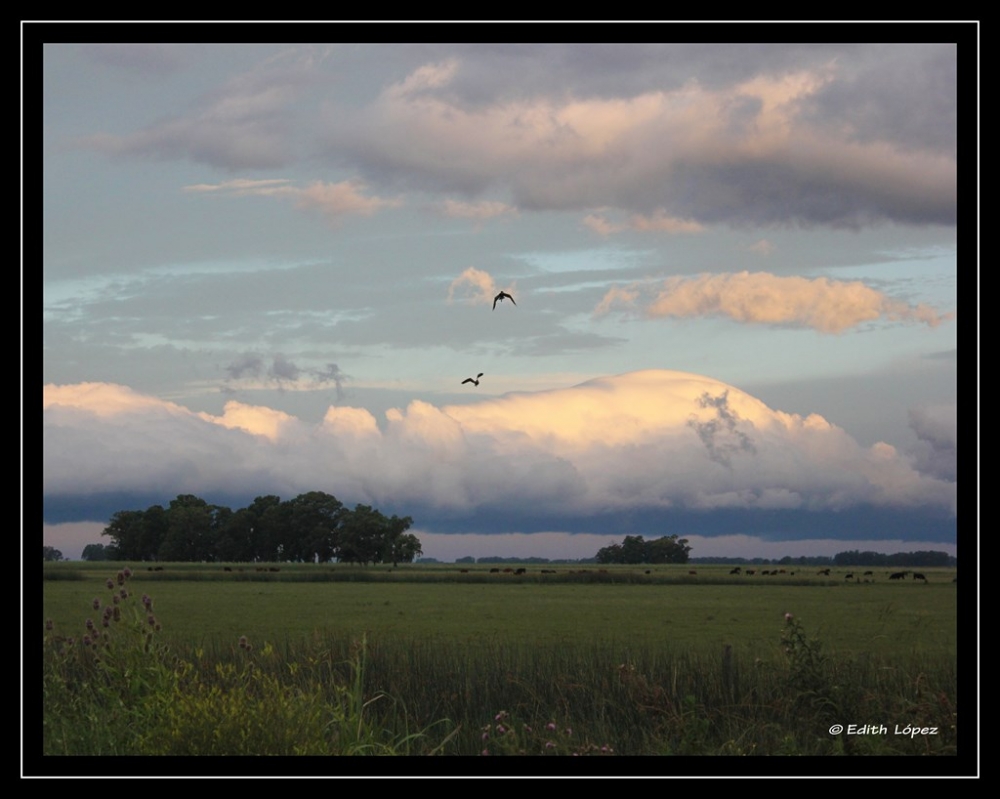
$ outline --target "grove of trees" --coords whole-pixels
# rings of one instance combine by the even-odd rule
[[[111,544],[103,547],[102,555],[108,560],[224,562],[313,562],[390,563],[411,562],[422,553],[419,538],[406,532],[413,523],[411,517],[386,516],[372,507],[358,504],[352,511],[330,494],[314,490],[285,501],[274,495],[257,497],[248,507],[234,511],[225,506],[213,505],[194,495],[180,495],[165,508],[155,504],[144,511],[124,510],[114,513],[102,534],[111,538]]]
[[[596,555],[596,562],[604,564],[632,564],[647,563],[651,564],[668,563],[688,563],[691,548],[688,544],[688,539],[678,539],[677,534],[647,541],[640,535],[638,536],[625,536],[621,544],[612,544],[599,550]]]

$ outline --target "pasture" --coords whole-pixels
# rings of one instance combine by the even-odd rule
[[[322,635],[459,640],[500,639],[518,642],[633,645],[718,651],[727,644],[759,657],[773,652],[786,611],[807,624],[829,650],[846,654],[955,653],[956,644],[956,588],[951,570],[927,571],[929,583],[889,580],[883,572],[874,583],[847,582],[833,571],[830,578],[809,572],[771,577],[729,575],[728,567],[703,567],[693,576],[687,567],[641,567],[571,568],[556,566],[556,574],[541,574],[541,566],[528,566],[525,575],[493,574],[483,564],[464,572],[451,565],[412,565],[395,569],[282,563],[280,572],[256,572],[253,566],[229,566],[245,570],[226,572],[220,564],[166,564],[162,573],[136,567],[132,589],[152,595],[167,640],[213,645],[246,635],[276,643]],[[42,612],[65,630],[81,625],[81,611],[106,591],[104,580],[124,564],[50,564],[47,570],[79,574],[82,580],[45,580]]]
[[[105,584],[124,564],[47,563],[41,603],[46,620],[46,752],[56,754],[953,754],[957,751],[956,590],[953,570],[924,570],[928,581],[890,580],[884,571],[861,583],[839,574],[730,575],[728,567],[581,567],[525,565],[525,574],[490,573],[490,565],[410,564],[396,569],[302,564],[261,567],[243,564],[162,564],[159,572],[136,565],[118,607],[133,606],[130,624],[113,625],[87,649],[78,642],[95,634],[83,623],[122,590]],[[830,723],[858,721],[931,725],[942,732],[920,738],[830,735]]]

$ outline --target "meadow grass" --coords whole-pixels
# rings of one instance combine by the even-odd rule
[[[957,750],[957,696],[954,585],[943,575],[929,583],[727,583],[709,572],[702,583],[670,569],[657,581],[608,570],[617,579],[548,581],[492,575],[472,581],[455,569],[426,569],[455,579],[426,579],[424,569],[399,570],[375,581],[316,581],[319,566],[293,568],[247,580],[219,568],[168,567],[156,574],[137,569],[127,582],[134,618],[88,648],[80,646],[94,599],[107,608],[111,593],[104,582],[116,565],[76,570],[82,578],[45,580],[42,607],[53,628],[45,632],[45,751],[49,754],[719,754],[954,754]],[[935,735],[831,736],[829,725],[838,722],[935,727]]]

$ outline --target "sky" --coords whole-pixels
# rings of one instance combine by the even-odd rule
[[[76,559],[119,509],[142,509],[188,493],[237,509],[268,493],[287,499],[314,489],[412,518],[426,556],[449,561],[464,556],[587,557],[625,535],[686,537],[695,557],[831,555],[847,549],[957,551],[958,55],[957,44],[149,44],[84,44],[78,40],[41,51],[44,541]]]

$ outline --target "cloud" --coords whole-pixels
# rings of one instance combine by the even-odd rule
[[[296,65],[281,67],[270,65],[238,75],[219,88],[201,96],[189,112],[158,120],[135,132],[124,134],[102,132],[79,139],[78,145],[116,157],[136,157],[163,160],[185,159],[232,171],[251,168],[272,168],[286,166],[293,160],[293,129],[291,109],[305,87],[317,80],[306,58]]]
[[[752,74],[735,83],[690,81],[630,94],[578,96],[572,92],[504,95],[471,103],[461,97],[466,61],[450,60],[422,65],[361,109],[329,108],[324,141],[330,156],[354,158],[370,174],[392,182],[406,182],[423,191],[509,192],[519,208],[532,210],[614,208],[637,214],[633,224],[661,230],[660,225],[819,225],[853,229],[889,221],[917,225],[956,223],[957,182],[954,152],[937,141],[923,145],[875,115],[854,114],[853,119],[866,121],[863,135],[843,119],[826,114],[832,88],[856,79],[856,72],[836,61]],[[594,215],[589,223],[599,230],[611,224]],[[840,93],[835,103],[849,102],[850,94]],[[955,102],[953,91],[940,102]]]
[[[179,493],[295,494],[310,490],[327,490],[347,502],[386,504],[429,520],[515,515],[562,524],[596,514],[698,512],[791,511],[823,514],[863,508],[884,512],[920,512],[955,517],[956,483],[919,472],[887,443],[864,449],[841,429],[817,415],[801,416],[774,410],[736,388],[699,375],[651,370],[592,380],[567,389],[512,394],[462,405],[438,407],[419,400],[387,412],[383,430],[367,410],[332,406],[320,424],[309,424],[277,410],[230,401],[221,415],[192,412],[180,406],[110,384],[49,385],[44,388],[43,484],[48,497],[163,493],[166,499]]]
[[[337,402],[342,400],[344,383],[351,377],[344,373],[336,363],[329,363],[321,368],[310,368],[301,366],[281,353],[276,353],[268,358],[256,353],[247,353],[223,368],[228,376],[225,390],[232,392],[238,388],[232,383],[239,383],[246,388],[259,388],[267,386],[276,386],[280,388],[315,388],[317,384],[335,384]]]
[[[694,221],[679,219],[667,215],[660,209],[648,216],[639,214],[633,215],[624,223],[613,223],[601,216],[592,214],[584,218],[583,222],[585,226],[602,236],[607,236],[624,231],[679,233],[699,233],[704,231],[704,226]]]
[[[447,302],[452,303],[457,295],[465,302],[475,304],[491,304],[498,291],[495,281],[486,271],[471,267],[467,267],[449,286]],[[504,289],[510,292],[514,291],[514,284],[510,284]]]
[[[496,201],[462,202],[448,199],[441,204],[441,210],[444,216],[473,219],[479,221],[505,215],[517,215],[518,211],[512,206]]]
[[[261,180],[238,179],[217,184],[195,184],[183,187],[183,191],[193,193],[217,193],[230,196],[251,196],[274,197],[293,200],[297,208],[307,210],[318,210],[332,222],[338,221],[341,217],[354,214],[369,216],[385,208],[399,207],[403,202],[399,198],[387,199],[364,195],[366,184],[356,180],[347,180],[336,183],[313,182],[303,187],[293,186],[288,179],[273,179]]]
[[[774,245],[766,239],[761,239],[747,247],[748,251],[764,256],[770,255],[774,250]]]
[[[648,297],[641,309],[644,315],[651,318],[667,317],[684,318],[711,316],[723,316],[742,323],[808,327],[824,333],[839,333],[866,322],[883,319],[895,322],[921,323],[933,327],[954,317],[951,313],[941,314],[925,304],[913,306],[890,297],[858,281],[846,282],[821,278],[783,277],[763,272],[743,273],[705,274],[694,277],[675,276],[656,283],[633,284],[627,288],[615,287],[608,291],[595,309],[597,315],[605,314],[617,307],[634,308],[642,295]]]
[[[957,406],[952,404],[917,408],[909,410],[909,425],[919,439],[919,444],[916,450],[916,468],[921,472],[944,480],[957,480]]]

